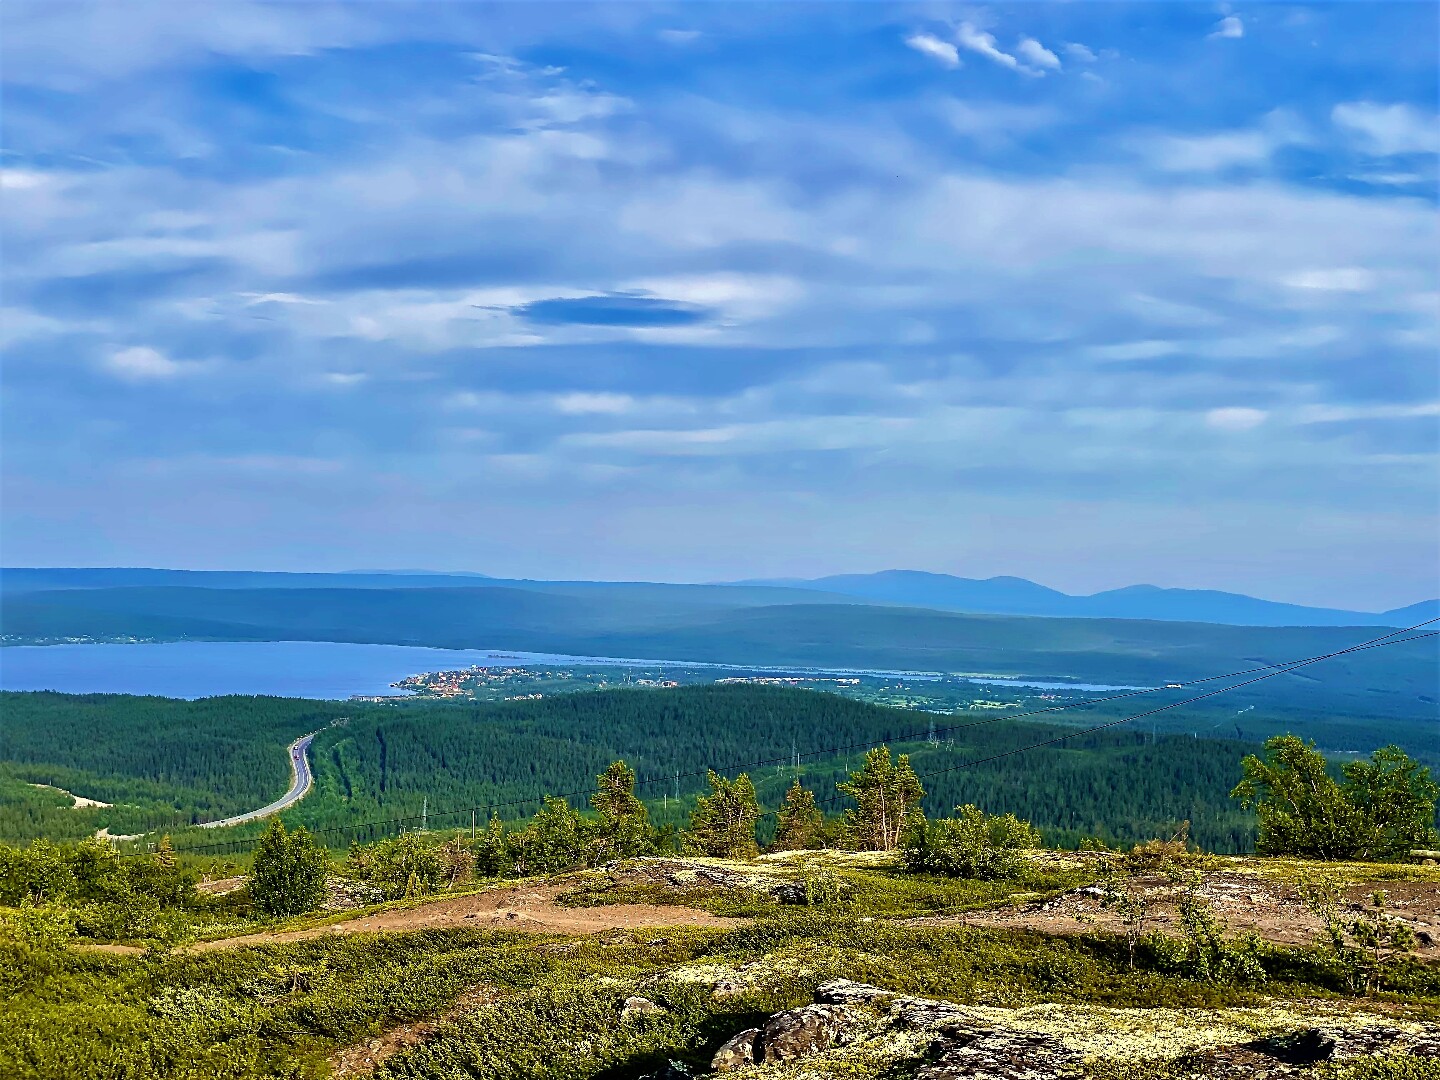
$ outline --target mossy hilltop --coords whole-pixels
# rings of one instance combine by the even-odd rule
[[[99,951],[35,909],[9,912],[3,943],[6,1023],[0,1027],[0,1075],[17,1078],[100,1077],[210,1080],[373,1075],[379,1078],[523,1077],[630,1078],[705,1074],[717,1050],[739,1033],[811,1006],[825,984],[844,979],[886,995],[845,1009],[846,1032],[831,1045],[741,1069],[754,1077],[1087,1076],[1440,1077],[1440,1059],[1425,1056],[1440,1031],[1440,966],[1413,956],[1394,956],[1376,993],[1354,997],[1325,950],[1312,944],[1263,944],[1255,953],[1262,974],[1244,981],[1195,977],[1161,937],[1146,936],[1131,971],[1123,935],[1077,918],[1065,933],[1026,928],[1023,913],[1060,909],[1100,881],[1102,855],[1036,852],[1022,880],[988,883],[907,875],[884,854],[814,852],[750,860],[642,859],[557,877],[461,889],[449,896],[381,905],[390,929],[223,947],[151,942],[128,955]],[[1204,858],[1201,872],[1219,880],[1239,876],[1282,894],[1294,880],[1327,879],[1353,889],[1406,885],[1416,895],[1440,897],[1440,868]],[[936,1072],[965,1037],[965,1025],[988,1033],[966,1060],[1013,1037],[1069,1063],[1049,1069],[1038,1050],[1022,1072]],[[212,901],[209,924],[197,917],[188,936],[220,937],[242,929],[281,933],[338,917],[266,923],[247,910],[242,888]],[[958,1006],[944,1034],[894,1020],[894,994]],[[527,903],[610,922],[610,928],[590,933],[527,932]],[[628,926],[659,903],[697,908],[724,919],[714,926]],[[1436,919],[1433,904],[1395,909],[1422,931]],[[451,905],[454,923],[430,922],[438,903]],[[495,915],[465,920],[465,903]]]

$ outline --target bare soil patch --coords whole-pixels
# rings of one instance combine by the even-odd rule
[[[375,913],[320,927],[289,931],[261,932],[189,945],[188,951],[203,951],[304,940],[330,934],[397,932],[455,927],[505,929],[525,932],[582,935],[604,931],[671,926],[734,926],[739,920],[722,918],[703,911],[674,905],[626,904],[587,908],[568,908],[555,903],[555,896],[574,886],[564,882],[499,887],[468,895],[441,898],[406,908]],[[94,945],[95,950],[130,953],[142,951],[131,945]]]
[[[1231,933],[1255,932],[1270,942],[1288,945],[1314,944],[1323,927],[1293,888],[1252,874],[1223,871],[1206,873],[1200,891]],[[910,920],[911,925],[938,925],[947,923],[1020,928],[1056,934],[1079,933],[1095,930],[1120,933],[1124,930],[1120,915],[1104,907],[1102,891],[1096,886],[1086,886],[1054,899],[1013,908],[977,912],[959,917],[939,917]],[[1395,881],[1378,884],[1356,884],[1344,888],[1350,914],[1359,914],[1377,889],[1386,892],[1388,914],[1407,922],[1417,934],[1416,957],[1440,961],[1440,883],[1427,881]],[[1132,876],[1130,886],[1150,902],[1146,930],[1179,933],[1176,901],[1180,891],[1160,874]]]
[[[444,1023],[474,1008],[496,1001],[499,993],[487,985],[478,985],[468,990],[445,1012],[435,1017],[394,1027],[369,1040],[336,1051],[328,1060],[333,1076],[339,1078],[367,1075],[390,1058],[408,1048],[428,1041]]]

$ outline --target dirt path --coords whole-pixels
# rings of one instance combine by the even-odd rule
[[[435,1017],[395,1026],[366,1041],[341,1048],[327,1058],[334,1077],[341,1078],[367,1075],[391,1057],[408,1048],[425,1042],[447,1021],[497,999],[497,992],[485,985],[478,985],[467,990],[451,1007]]]
[[[734,926],[741,920],[721,918],[703,911],[680,906],[632,904],[582,908],[563,907],[554,902],[554,895],[573,887],[573,883],[549,883],[537,885],[499,887],[464,896],[442,898],[405,909],[380,912],[321,927],[300,930],[258,933],[198,943],[187,948],[193,952],[298,941],[333,934],[392,932],[457,927],[504,929],[536,933],[587,934],[616,929],[674,926]],[[136,946],[95,944],[87,947],[99,951],[130,954],[143,951]]]

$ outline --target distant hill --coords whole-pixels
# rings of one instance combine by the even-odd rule
[[[1403,608],[1377,613],[1286,604],[1229,592],[1137,585],[1085,595],[1070,595],[1019,577],[968,578],[912,570],[890,570],[869,574],[836,575],[814,579],[776,579],[739,582],[735,585],[804,588],[852,596],[874,602],[974,613],[1083,618],[1111,618],[1212,623],[1245,626],[1405,626],[1440,615],[1440,600],[1426,601]]]

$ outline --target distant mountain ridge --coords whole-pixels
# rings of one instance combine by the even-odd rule
[[[366,570],[342,572],[193,571],[152,568],[0,568],[0,592],[10,601],[19,596],[68,591],[158,588],[195,588],[229,590],[464,590],[478,596],[487,589],[608,598],[609,602],[648,608],[658,617],[673,617],[677,612],[802,604],[900,606],[970,614],[1186,622],[1263,627],[1406,626],[1440,616],[1440,600],[1430,600],[1380,613],[1286,604],[1230,592],[1136,585],[1078,597],[1011,575],[977,579],[914,570],[894,570],[806,579],[776,579],[705,584],[628,581],[551,581],[495,578],[473,573]]]
[[[1071,595],[1019,577],[1002,576],[977,579],[913,570],[887,570],[869,574],[835,575],[813,579],[770,579],[739,581],[734,585],[800,588],[841,594],[875,602],[983,614],[1198,622],[1250,626],[1404,626],[1440,616],[1440,600],[1430,600],[1383,612],[1367,612],[1289,604],[1224,591],[1166,588],[1140,584],[1086,595]]]

